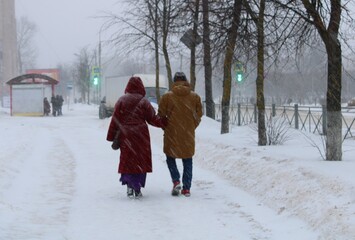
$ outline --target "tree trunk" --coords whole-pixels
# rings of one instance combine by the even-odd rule
[[[236,43],[237,33],[239,25],[242,5],[242,0],[235,0],[233,8],[233,19],[231,27],[228,32],[224,65],[223,91],[222,102],[222,113],[221,130],[221,134],[228,133],[229,131],[229,108],[230,104],[231,86],[231,73],[234,50]]]
[[[159,77],[160,72],[159,63],[159,52],[158,45],[158,41],[156,38],[155,43],[155,65],[156,81],[156,91],[157,103],[161,102],[160,101],[160,90]]]
[[[191,48],[190,67],[190,82],[191,88],[194,92],[195,88],[196,82],[196,70],[195,72],[196,66],[196,49],[197,43],[196,39],[197,39],[198,18],[199,14],[199,10],[200,0],[195,0],[195,8],[193,26],[193,43]]]
[[[212,75],[211,51],[210,41],[210,37],[209,14],[209,7],[208,0],[203,0],[202,4],[203,10],[203,39],[204,57],[204,61],[205,83],[205,94],[206,112],[206,116],[215,119],[215,105],[213,100]]]
[[[327,44],[328,60],[328,74],[327,97],[327,124],[326,147],[326,160],[342,160],[342,124],[341,101],[341,94],[342,82],[341,71],[342,67],[341,54],[341,47],[339,42],[330,38],[329,39],[329,43]]]
[[[159,51],[158,32],[158,4],[157,0],[155,0],[154,15],[154,37],[155,63],[156,82],[156,91],[157,103],[161,102],[160,101],[160,93],[159,76],[160,72],[159,61]]]
[[[172,87],[172,82],[173,84],[172,77],[172,73],[170,61],[168,52],[166,43],[166,39],[163,43],[163,53],[166,65],[167,76],[168,78],[169,84],[169,88],[171,91]]]
[[[163,29],[162,33],[163,37],[162,36],[163,41],[162,45],[164,58],[165,59],[167,75],[169,83],[169,88],[171,91],[173,82],[172,79],[172,73],[170,61],[167,46],[167,41],[169,30],[169,20],[170,14],[168,4],[169,6],[170,2],[166,0],[164,0],[163,3],[163,10],[162,29]]]
[[[264,18],[265,4],[265,0],[261,0],[260,2],[259,15],[257,23],[257,27],[258,37],[257,35],[258,42],[257,44],[258,48],[257,59],[258,57],[257,66],[257,70],[256,91],[257,98],[258,118],[258,146],[265,146],[267,143],[266,131],[265,120],[265,112],[264,89]]]
[[[341,103],[341,96],[342,80],[341,76],[342,64],[341,56],[342,52],[340,43],[338,39],[339,32],[339,28],[341,21],[341,0],[330,0],[331,6],[329,20],[329,25],[326,27],[322,20],[321,13],[307,0],[301,0],[308,13],[313,19],[313,24],[316,28],[324,43],[327,51],[328,62],[327,97],[327,109],[326,148],[326,160],[342,160],[342,126]]]

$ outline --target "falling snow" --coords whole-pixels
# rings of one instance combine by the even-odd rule
[[[258,239],[289,240],[338,239],[355,239],[355,178],[354,139],[347,139],[343,145],[344,153],[342,162],[323,161],[316,148],[310,146],[309,139],[319,142],[319,137],[311,134],[307,137],[301,133],[291,130],[291,140],[280,146],[257,147],[257,133],[249,127],[231,127],[231,133],[220,135],[220,123],[204,117],[196,133],[196,153],[194,157],[194,173],[190,197],[172,197],[170,193],[172,185],[162,150],[163,130],[150,126],[153,161],[153,173],[148,174],[146,187],[142,190],[143,198],[139,200],[127,199],[125,186],[120,185],[117,170],[119,151],[113,151],[105,139],[110,119],[99,120],[97,106],[77,104],[64,109],[62,117],[11,117],[6,109],[0,109],[0,239],[52,239],[98,239],[102,240],[121,239],[206,239],[236,239],[241,240]]]

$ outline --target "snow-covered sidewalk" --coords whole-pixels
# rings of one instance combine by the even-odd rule
[[[0,112],[0,239],[74,239],[172,239],[239,239],[283,239],[354,239],[354,207],[355,203],[354,182],[346,173],[354,172],[354,163],[346,154],[344,162],[330,164],[320,160],[316,149],[308,148],[300,152],[308,144],[296,134],[294,140],[284,146],[258,148],[253,140],[255,134],[248,128],[233,128],[231,134],[219,135],[220,124],[204,117],[197,131],[197,145],[194,160],[194,173],[191,197],[171,197],[170,192],[172,186],[162,150],[162,130],[150,127],[153,153],[153,173],[147,176],[147,186],[143,190],[144,197],[138,201],[126,198],[126,189],[118,181],[117,166],[119,151],[113,151],[105,140],[109,119],[98,120],[97,107],[78,104],[63,110],[63,117],[13,117]]]

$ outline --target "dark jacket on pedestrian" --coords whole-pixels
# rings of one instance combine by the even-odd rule
[[[172,87],[172,90],[162,96],[160,100],[158,114],[161,116],[167,116],[169,124],[164,131],[164,153],[169,156],[175,158],[191,158],[195,152],[195,130],[200,123],[202,115],[202,106],[200,97],[191,90],[190,84],[186,81],[175,81]]]
[[[136,174],[152,172],[152,163],[150,137],[147,123],[156,127],[165,127],[167,123],[166,120],[157,115],[150,102],[144,97],[146,93],[143,83],[139,77],[131,77],[125,89],[125,95],[119,98],[115,106],[114,112],[110,123],[107,135],[107,140],[112,142],[119,127],[120,130],[119,140],[120,144],[120,152],[121,150],[118,172],[122,174]]]
[[[51,109],[50,103],[49,102],[46,96],[44,99],[43,105],[44,103],[44,114],[47,115],[50,113]]]

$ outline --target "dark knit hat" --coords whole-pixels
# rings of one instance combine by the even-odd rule
[[[182,72],[176,72],[173,79],[174,82],[179,81],[187,81],[186,75]]]

